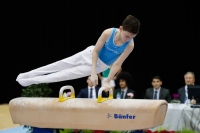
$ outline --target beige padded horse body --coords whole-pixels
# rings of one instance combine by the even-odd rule
[[[45,128],[79,129],[102,130],[131,130],[151,128],[158,126],[163,124],[166,114],[168,103],[164,100],[154,100],[132,99],[110,99],[103,102],[99,102],[95,99],[79,98],[73,98],[59,102],[57,98],[32,98],[21,97],[12,99],[9,103],[9,108],[12,120],[14,124],[30,125],[34,127]]]

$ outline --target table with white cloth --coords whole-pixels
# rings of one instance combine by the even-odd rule
[[[169,103],[167,112],[163,125],[151,129],[149,130],[155,131],[160,128],[163,128],[170,131],[174,131],[181,130],[184,126],[187,129],[195,131],[200,132],[200,108],[191,108],[191,105],[189,104],[175,104]]]

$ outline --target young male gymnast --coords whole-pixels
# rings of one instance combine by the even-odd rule
[[[55,62],[24,73],[19,74],[16,80],[19,84],[25,87],[33,84],[48,83],[63,81],[75,79],[91,75],[91,80],[94,85],[98,85],[98,78],[97,74],[106,70],[112,65],[110,72],[108,76],[103,85],[107,89],[104,91],[109,91],[110,87],[110,82],[114,76],[121,67],[123,62],[127,58],[134,48],[134,39],[139,32],[140,26],[140,21],[135,17],[129,14],[123,21],[121,26],[118,28],[109,28],[104,30],[94,46],[93,45],[88,47],[84,50],[76,54],[61,60]]]

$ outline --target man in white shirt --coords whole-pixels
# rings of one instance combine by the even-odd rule
[[[89,75],[86,81],[88,85],[88,87],[81,89],[79,93],[76,98],[91,98],[96,99],[98,96],[98,92],[100,88],[101,87],[95,86],[93,86],[91,79],[90,81],[90,77]],[[103,91],[102,93],[102,97],[107,97],[106,93]]]
[[[130,88],[131,84],[133,80],[131,75],[127,72],[123,72],[119,73],[119,74],[117,78],[117,80],[119,83],[120,88],[115,89],[114,92],[114,99],[134,99],[135,97],[135,91]]]
[[[156,76],[152,78],[152,86],[154,87],[149,88],[146,90],[144,99],[152,99],[159,100],[159,99],[166,100],[169,104],[171,101],[171,95],[169,89],[168,89],[161,87],[162,83],[162,81],[160,77],[158,76]]]
[[[193,72],[187,72],[184,76],[185,84],[186,85],[178,89],[179,101],[180,99],[181,103],[186,103],[188,99],[188,92],[187,94],[188,91],[187,86],[190,85],[194,85],[195,81],[195,76]],[[194,101],[195,103],[197,102],[195,101]],[[191,98],[190,100],[192,100]]]

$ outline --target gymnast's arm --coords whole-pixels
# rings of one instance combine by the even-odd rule
[[[117,80],[116,79],[119,74],[119,72],[120,74],[122,70],[122,66],[114,76],[113,80]]]
[[[92,55],[92,66],[91,77],[91,81],[92,81],[94,85],[98,85],[98,79],[96,70],[96,66],[98,57],[98,53],[105,43],[111,32],[111,29],[106,29],[106,31],[105,29],[99,38],[94,48]]]
[[[134,42],[131,42],[126,48],[125,50],[114,63],[111,68],[110,72],[107,79],[106,78],[105,82],[109,83],[113,78],[116,73],[118,72],[122,65],[125,60],[133,50],[134,48]]]
[[[97,74],[100,80],[102,81],[102,76],[100,72],[99,74]]]

